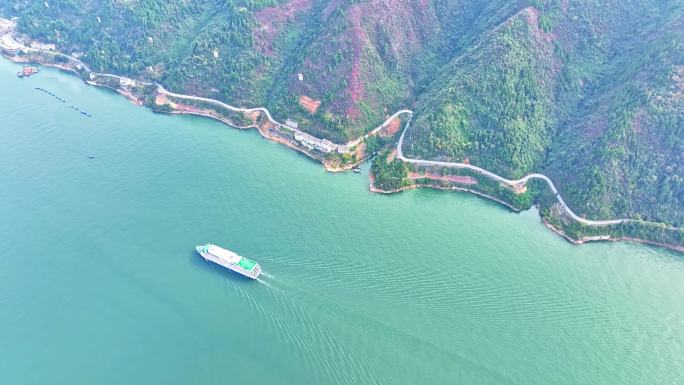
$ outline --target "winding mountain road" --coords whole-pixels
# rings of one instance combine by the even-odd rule
[[[174,93],[165,89],[162,85],[157,84],[158,90],[161,94],[181,99],[200,101],[217,105],[231,111],[244,113],[259,112],[264,113],[270,122],[275,125],[284,125],[274,119],[267,108],[262,107],[252,108],[241,108],[229,105],[223,102],[213,99],[195,96]],[[340,144],[332,143],[336,150],[342,148],[349,148],[355,146],[365,139],[375,134],[379,131],[384,128],[393,120],[400,115],[408,113],[412,114],[412,111],[408,110],[401,110],[396,112],[377,127],[360,137],[344,144]],[[289,127],[288,128],[296,132],[304,133],[303,131]]]
[[[436,166],[463,169],[468,169],[513,187],[519,187],[525,184],[531,179],[542,179],[547,183],[558,201],[570,217],[583,224],[591,226],[607,226],[631,221],[631,219],[593,220],[588,220],[577,215],[570,209],[551,180],[546,176],[537,172],[516,180],[510,180],[479,167],[464,163],[435,161],[408,158],[403,155],[402,149],[404,137],[410,125],[411,119],[410,117],[397,144],[396,150],[398,159],[408,163],[424,166]],[[273,125],[283,125],[273,118],[269,110],[263,107],[251,108],[239,108],[214,99],[174,93],[165,89],[162,85],[142,82],[137,83],[148,85],[155,85],[161,94],[182,99],[207,102],[221,107],[231,111],[244,113],[257,112],[263,113]],[[343,144],[332,144],[336,151],[347,152],[355,145],[384,128],[399,115],[406,114],[413,116],[413,111],[405,109],[396,112],[380,125],[359,138]],[[21,48],[29,52],[36,52],[40,53],[44,51],[23,45],[14,39],[12,29],[0,37],[0,48],[11,49]],[[56,54],[78,63],[88,73],[94,76],[111,77],[119,79],[132,80],[128,78],[112,74],[103,74],[94,72],[83,62],[76,58],[57,52]],[[300,130],[292,129],[296,132],[305,133]]]
[[[232,106],[218,100],[196,96],[174,93],[165,89],[162,85],[157,84],[158,91],[162,94],[176,98],[190,100],[201,101],[217,105],[224,108],[234,112],[250,113],[251,112],[260,112],[264,113],[271,123],[275,124],[280,124],[271,115],[268,109],[262,107],[254,108],[243,108]]]
[[[623,223],[631,220],[629,219],[599,220],[589,220],[576,215],[569,207],[560,194],[553,182],[545,175],[537,173],[530,174],[522,178],[515,180],[510,180],[485,169],[465,163],[434,161],[408,158],[403,155],[402,148],[405,134],[409,127],[411,119],[409,119],[401,135],[396,148],[398,158],[405,162],[425,166],[436,166],[452,168],[467,169],[474,171],[480,174],[491,178],[512,187],[518,187],[524,185],[531,179],[542,179],[547,183],[557,199],[568,215],[577,221],[586,225],[595,226],[605,226]],[[244,113],[257,112],[264,113],[271,123],[278,125],[282,124],[274,119],[267,108],[262,107],[254,108],[239,108],[214,99],[174,93],[157,84],[158,89],[161,94],[181,99],[201,101],[217,105],[231,111]],[[354,140],[344,144],[332,144],[338,149],[342,147],[348,148],[356,145],[365,139],[375,134],[379,131],[384,128],[393,120],[399,116],[404,114],[413,115],[413,111],[407,109],[403,109],[396,112],[381,124],[366,134]]]
[[[630,221],[632,219],[593,220],[589,220],[576,215],[568,206],[558,191],[551,179],[542,174],[536,173],[530,174],[522,178],[515,180],[507,179],[485,169],[465,163],[434,161],[415,159],[405,157],[402,151],[402,147],[405,134],[409,127],[411,119],[409,119],[401,135],[396,148],[397,158],[405,162],[423,166],[436,166],[471,170],[512,187],[518,187],[524,185],[531,179],[540,179],[545,181],[549,186],[560,204],[568,215],[578,222],[591,226],[605,226],[618,224]]]

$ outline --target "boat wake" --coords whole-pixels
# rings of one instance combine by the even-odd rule
[[[263,272],[263,270],[257,279],[258,282],[270,288],[275,288],[275,286],[274,286],[277,282],[277,280],[275,276],[269,273]]]
[[[270,288],[274,288],[274,286],[270,283],[267,281],[262,279],[262,278],[258,278],[255,280],[261,284],[265,285],[265,286]],[[261,275],[263,276],[263,272]]]
[[[269,273],[261,271],[263,272],[260,275],[261,277],[265,277],[270,279],[274,279],[275,277],[275,276]]]

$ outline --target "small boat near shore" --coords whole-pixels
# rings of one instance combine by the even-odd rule
[[[260,275],[262,271],[259,264],[247,258],[241,256],[231,251],[212,244],[204,244],[206,245],[196,246],[196,250],[205,260],[210,261],[236,272],[248,278],[255,279]]]
[[[35,74],[39,72],[39,69],[36,67],[26,65],[24,66],[23,66],[22,70],[17,73],[17,76],[20,78],[27,77]]]
[[[356,168],[353,168],[353,172],[356,173],[360,173],[361,171],[362,170],[358,167],[354,167]]]

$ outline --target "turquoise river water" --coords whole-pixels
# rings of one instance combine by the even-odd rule
[[[684,384],[684,256],[673,252],[627,243],[574,246],[544,228],[534,209],[517,215],[485,199],[461,193],[421,190],[386,196],[368,192],[367,164],[362,175],[326,173],[320,165],[283,146],[264,140],[254,131],[239,131],[204,118],[157,115],[108,91],[84,85],[78,78],[48,69],[26,80],[16,78],[17,65],[0,59],[0,384],[304,384],[321,385],[334,384]],[[207,241],[221,245],[259,261],[266,274],[258,281],[249,281],[200,259],[193,246]],[[41,87],[64,99],[66,103],[33,88]],[[87,118],[70,105],[93,114]]]

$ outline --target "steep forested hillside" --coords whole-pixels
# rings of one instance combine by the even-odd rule
[[[34,38],[56,43],[62,52],[84,52],[83,60],[97,71],[119,73],[138,78],[159,81],[172,90],[220,99],[244,106],[268,105],[279,118],[291,117],[309,132],[341,142],[354,138],[381,122],[388,113],[407,104],[429,85],[440,68],[469,43],[510,16],[517,8],[506,1],[392,0],[353,1],[291,0],[190,0],[175,2],[160,0],[53,0],[46,3],[28,0],[10,0],[0,6],[5,16],[19,16],[19,29]]]
[[[684,221],[684,4],[678,0],[619,1],[615,0],[469,0],[48,0],[7,0],[0,4],[1,15],[19,17],[19,30],[34,38],[55,43],[61,51],[83,53],[82,59],[96,70],[161,82],[170,90],[220,99],[241,106],[267,106],[278,119],[293,118],[308,132],[342,143],[369,130],[398,108],[410,108],[416,110],[403,152],[412,157],[471,162],[513,179],[534,171],[550,174],[577,213],[591,217],[620,217],[641,218],[683,227]]]
[[[654,29],[635,33],[634,40],[606,63],[596,81],[586,86],[586,95],[563,122],[562,128],[550,149],[547,171],[559,181],[570,202],[581,212],[602,217],[625,216],[669,223],[679,227],[684,226],[684,32],[684,19],[680,13],[669,15],[659,21]]]
[[[550,174],[559,184],[563,194],[581,215],[597,218],[639,218],[682,226],[684,222],[684,109],[682,103],[684,60],[684,3],[673,1],[629,2],[614,1],[600,2],[543,2],[523,8],[446,65],[437,79],[421,97],[412,128],[408,134],[405,152],[414,157],[470,162],[513,178],[537,171]]]
[[[560,66],[560,60],[555,56],[552,36],[539,27],[539,10],[529,7],[520,11],[487,34],[447,65],[422,99],[407,140],[406,152],[415,157],[461,160],[468,158],[472,163],[482,165],[503,174],[519,177],[542,163],[545,149],[551,141],[556,121],[552,103],[555,80],[552,75]]]

